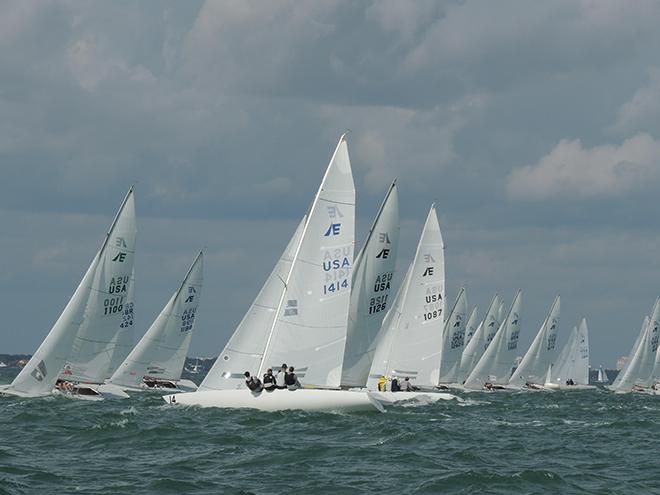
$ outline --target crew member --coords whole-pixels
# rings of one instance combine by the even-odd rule
[[[406,377],[403,384],[402,389],[403,391],[408,392],[414,391],[417,390],[417,387],[413,386],[413,385],[410,381],[409,377]]]
[[[276,385],[276,380],[275,376],[274,376],[271,368],[269,368],[263,377],[263,388],[268,391],[271,391],[275,389]]]
[[[286,387],[286,382],[285,380],[288,368],[286,364],[287,363],[283,363],[280,370],[278,372],[276,376],[276,388],[280,389],[284,389],[288,387]]]
[[[379,391],[383,392],[386,391],[386,387],[387,381],[385,376],[383,375],[381,375],[378,382],[377,386],[378,390]]]
[[[263,388],[261,381],[257,377],[251,376],[249,370],[244,373],[246,385],[252,392],[261,392]]]
[[[289,367],[288,372],[285,377],[285,381],[286,385],[289,390],[294,390],[298,389],[302,387],[294,371],[294,367]]]
[[[390,388],[392,392],[396,392],[401,391],[401,388],[398,381],[397,377],[393,377],[391,382],[391,386]]]

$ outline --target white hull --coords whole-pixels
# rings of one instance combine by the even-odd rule
[[[546,383],[544,386],[546,389],[558,391],[576,391],[593,390],[598,388],[596,386],[588,385],[582,385],[578,384],[574,385],[563,385],[552,383]]]
[[[441,400],[451,400],[456,399],[457,401],[461,400],[456,396],[452,394],[440,392],[387,392],[373,391],[369,393],[374,399],[384,405],[392,405],[397,403],[414,401],[419,402],[435,402]]]
[[[217,390],[175,394],[163,396],[164,400],[171,404],[194,405],[205,407],[232,408],[248,408],[266,411],[301,410],[312,411],[371,411],[375,410],[384,411],[382,405],[371,397],[369,392],[336,390],[306,389],[291,390],[276,390],[268,392],[253,393],[246,389],[241,390]]]
[[[67,398],[79,400],[91,400],[95,401],[108,399],[113,400],[131,398],[122,388],[112,384],[92,384],[82,383],[76,385],[76,390],[82,390],[82,393],[75,391],[70,392],[57,389],[53,389],[53,395],[60,395]]]

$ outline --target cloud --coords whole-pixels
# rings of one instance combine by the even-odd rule
[[[653,128],[658,128],[660,125],[660,67],[652,67],[647,70],[649,75],[647,83],[642,87],[638,89],[630,100],[621,105],[617,113],[617,118],[613,130],[624,132],[634,130]]]
[[[624,141],[621,145],[602,145],[591,148],[584,148],[580,140],[561,140],[552,151],[540,159],[538,163],[513,170],[507,180],[507,191],[511,198],[523,200],[574,199],[585,199],[603,197],[618,197],[647,186],[658,179],[660,175],[660,141],[647,134],[642,133]]]

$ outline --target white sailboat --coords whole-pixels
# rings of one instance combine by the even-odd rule
[[[391,289],[398,253],[399,227],[398,197],[395,182],[393,182],[380,208],[364,245],[356,259],[352,275],[352,289],[349,308],[347,332],[342,368],[341,388],[365,387],[379,336],[382,332],[382,321],[391,303]]]
[[[27,364],[9,386],[1,392],[28,397],[34,397],[50,395],[61,373],[70,385],[67,394],[83,397],[99,398],[103,395],[125,398],[129,396],[122,391],[111,386],[101,390],[104,375],[107,371],[111,356],[109,352],[104,352],[120,328],[125,303],[129,292],[136,235],[133,190],[132,186],[126,195],[101,247],[67,305],[47,336]],[[81,382],[93,382],[86,386]]]
[[[594,389],[594,386],[589,385],[589,347],[588,330],[586,319],[583,318],[578,327],[574,327],[565,346],[556,361],[551,367],[548,377],[544,386],[549,389],[560,390],[567,390],[571,391],[575,390]]]
[[[466,380],[464,386],[468,389],[503,389],[508,384],[517,350],[520,329],[521,291],[519,290],[514,299],[508,314],[481,358]]]
[[[492,338],[488,339],[488,334],[494,336],[501,323],[498,319],[500,310],[500,297],[496,294],[492,299],[483,320],[481,321],[469,342],[466,345],[461,357],[461,362],[456,379],[457,383],[462,384],[473,370],[487,348]]]
[[[650,322],[649,316],[645,316],[643,320],[642,325],[631,350],[623,367],[619,372],[612,384],[606,388],[612,390],[616,390],[621,382],[626,373],[626,371],[630,363],[631,359],[635,354],[646,331],[646,329]]]
[[[658,333],[660,317],[660,298],[657,298],[654,304],[649,322],[646,327],[635,352],[631,357],[627,368],[618,382],[614,390],[618,393],[627,393],[632,391],[641,392],[649,392],[651,387],[654,383],[653,378],[654,368],[658,346]]]
[[[535,338],[520,364],[513,373],[509,382],[509,386],[515,388],[522,388],[543,389],[547,373],[548,368],[554,361],[556,357],[556,340],[559,327],[560,309],[560,297],[557,296],[548,314]]]
[[[442,338],[442,344],[440,356],[439,376],[438,385],[446,385],[455,383],[458,377],[461,358],[464,347],[467,318],[467,300],[465,289],[461,288],[454,305],[445,323]]]
[[[203,252],[200,252],[189,269],[181,284],[146,333],[107,382],[128,390],[137,391],[147,389],[197,390],[197,386],[191,380],[182,380],[181,375],[194,330],[195,317],[202,291],[203,275]]]
[[[395,377],[403,379],[407,377],[417,387],[434,388],[438,383],[442,333],[444,323],[445,293],[444,246],[435,208],[431,205],[415,255],[393,304],[385,317],[383,324],[384,332],[378,341],[367,384],[369,390],[377,390],[379,377],[384,376],[388,379]]]
[[[598,370],[596,383],[603,384],[608,384],[609,382],[609,378],[608,378],[607,374],[603,368],[603,366],[600,366]]]
[[[260,294],[250,310],[256,309],[255,313],[246,315],[211,371],[196,392],[176,394],[163,397],[169,403],[232,408],[241,407],[271,410],[303,409],[310,410],[345,410],[382,409],[366,392],[339,390],[351,289],[351,276],[354,242],[355,192],[346,140],[343,135],[337,146],[318,191],[300,228]],[[294,391],[284,390],[256,393],[249,391],[236,375],[247,370],[259,377],[269,368],[277,368],[281,363],[293,364],[304,388]]]
[[[126,300],[123,311],[123,316],[117,333],[112,342],[108,345],[108,349],[111,353],[110,363],[106,376],[107,379],[116,371],[119,366],[125,359],[133,348],[134,334],[134,286],[135,276],[133,270]]]

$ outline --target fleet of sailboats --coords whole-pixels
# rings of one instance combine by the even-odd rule
[[[382,406],[416,398],[453,399],[445,390],[585,390],[589,386],[589,339],[586,319],[573,329],[559,355],[560,297],[556,297],[531,345],[516,367],[521,328],[522,293],[519,289],[507,312],[499,294],[494,296],[480,321],[476,306],[469,312],[466,291],[462,287],[448,312],[445,290],[445,249],[435,205],[430,206],[412,261],[394,298],[394,284],[399,247],[399,206],[396,180],[390,185],[359,253],[355,256],[355,190],[346,136],[341,136],[313,200],[265,283],[199,387],[181,376],[193,334],[203,281],[203,252],[198,254],[173,295],[138,343],[133,348],[136,226],[133,187],[129,189],[99,249],[73,295],[41,345],[10,385],[0,387],[0,393],[29,397],[57,394],[82,399],[128,398],[127,391],[168,390],[167,403],[232,408],[254,408],[267,411],[295,409],[318,411],[384,410]],[[659,346],[660,297],[646,318],[624,367],[610,388],[618,393],[658,393],[660,378]],[[278,370],[282,362],[294,364],[303,388],[254,392],[246,387],[245,371],[260,377],[269,369]],[[598,371],[597,384],[610,383],[602,367]]]

